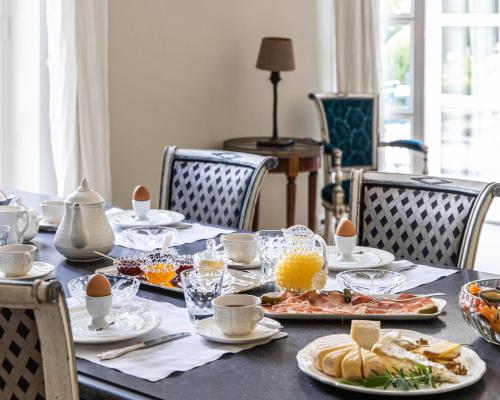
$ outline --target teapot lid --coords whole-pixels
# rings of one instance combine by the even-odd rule
[[[72,193],[66,198],[65,202],[70,203],[76,203],[84,205],[103,203],[104,201],[103,197],[95,191],[89,187],[88,180],[84,177],[81,182],[81,185]]]

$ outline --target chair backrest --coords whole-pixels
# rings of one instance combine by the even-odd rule
[[[342,168],[348,169],[355,168],[362,168],[368,170],[377,170],[378,120],[378,96],[374,94],[315,93],[311,93],[308,97],[313,100],[317,107],[320,119],[321,136],[326,146],[332,146],[342,151]]]
[[[424,264],[450,266],[462,268],[473,268],[479,237],[486,213],[494,197],[500,195],[500,185],[496,183],[487,183],[436,177],[373,172],[364,172],[360,170],[353,170],[351,178],[351,200],[350,207],[351,217],[358,230],[358,241],[360,245],[381,248],[391,252],[397,257]]]
[[[4,281],[0,282],[0,399],[41,400],[45,399],[74,400],[79,399],[76,369],[70,321],[61,285],[54,281],[49,283],[38,280],[34,282]]]
[[[277,164],[277,160],[272,157],[263,157],[257,155],[220,150],[207,150],[179,149],[173,146],[167,146],[164,151],[160,193],[160,208],[173,210],[184,214],[187,219],[205,223],[219,225],[233,228],[250,230],[255,210],[255,206],[262,182],[269,169],[273,169]]]

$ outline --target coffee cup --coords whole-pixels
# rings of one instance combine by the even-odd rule
[[[63,201],[50,200],[46,200],[41,203],[42,215],[44,222],[55,225],[59,225],[64,215],[65,205]]]
[[[29,226],[31,220],[30,213],[19,206],[0,206],[0,225],[8,225],[10,228],[8,244],[23,243],[24,235]]]
[[[221,241],[228,257],[235,262],[239,263],[248,264],[257,256],[257,243],[255,235],[250,233],[232,233],[221,236]]]
[[[233,294],[220,296],[213,300],[214,314],[215,325],[227,336],[242,336],[251,333],[259,322],[264,318],[264,312],[260,307],[261,301],[258,297],[244,294]]]
[[[0,247],[0,270],[4,273],[6,277],[14,277],[25,276],[30,271],[35,258],[37,248],[33,245],[19,244],[11,244]]]
[[[357,235],[349,236],[341,236],[335,235],[335,242],[338,252],[341,253],[341,260],[350,261],[354,260],[352,253],[355,251]]]

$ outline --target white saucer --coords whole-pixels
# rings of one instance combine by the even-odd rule
[[[148,213],[148,220],[138,220],[136,219],[134,210],[126,210],[114,213],[108,216],[109,222],[121,228],[141,227],[162,226],[166,226],[178,223],[186,219],[183,215],[177,212],[167,210],[151,209]]]
[[[161,322],[161,316],[155,312],[138,305],[127,305],[125,306],[113,306],[105,320],[114,323],[101,331],[89,330],[88,325],[90,321],[90,317],[85,306],[73,307],[69,309],[74,343],[96,344],[116,342],[137,337],[147,333],[157,328]]]
[[[51,273],[55,270],[55,266],[51,264],[39,261],[35,261],[32,265],[31,269],[26,275],[15,277],[5,277],[5,274],[2,272],[0,272],[0,279],[17,280],[31,279],[40,278],[45,276]]]
[[[268,338],[274,335],[280,331],[280,328],[273,329],[258,324],[252,332],[246,335],[240,336],[228,336],[222,333],[219,328],[215,324],[214,317],[210,317],[203,320],[199,321],[195,328],[195,332],[208,340],[220,343],[231,344],[237,344],[250,343]],[[261,321],[271,324],[278,324],[277,321],[267,318],[265,318]]]
[[[341,271],[357,269],[361,269],[378,268],[386,265],[392,263],[395,259],[394,255],[382,249],[360,246],[356,246],[354,253],[362,253],[360,254],[354,254],[353,261],[348,261],[340,260],[335,246],[328,246],[328,270],[337,272]]]
[[[260,268],[261,264],[260,259],[258,256],[253,260],[247,264],[234,261],[232,259],[228,258],[228,264],[227,262],[228,267],[234,269],[239,270],[243,270]]]
[[[43,218],[39,223],[39,229],[46,231],[53,232],[57,230],[59,225],[60,224],[51,224],[46,221]]]

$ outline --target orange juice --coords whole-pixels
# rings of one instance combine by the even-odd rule
[[[326,283],[326,274],[322,273],[323,259],[321,255],[314,251],[302,253],[299,252],[295,253],[285,254],[277,264],[275,271],[276,284],[282,289],[297,292],[304,292],[316,289],[320,289],[324,287]]]

